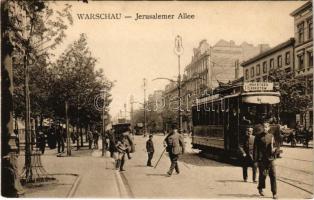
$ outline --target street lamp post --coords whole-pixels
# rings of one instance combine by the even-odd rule
[[[175,46],[174,51],[175,53],[178,57],[178,96],[179,104],[178,115],[179,129],[179,133],[183,132],[182,131],[182,123],[181,106],[181,80],[180,57],[183,53],[182,38],[180,35],[177,35],[175,39]]]
[[[68,111],[68,101],[65,101],[65,106],[66,122],[66,133],[67,137],[66,141],[67,147],[67,156],[71,156],[71,148],[70,137],[69,126]]]

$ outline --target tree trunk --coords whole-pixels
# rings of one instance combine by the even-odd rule
[[[13,48],[11,43],[9,37],[7,29],[9,25],[8,5],[7,1],[3,1],[5,2],[1,2],[1,16],[2,20],[1,27],[1,38],[2,42],[1,49],[1,78],[2,82],[1,86],[2,100],[2,111],[1,116],[2,120],[1,133],[1,186],[1,194],[6,197],[17,197],[23,193],[23,189],[20,183],[17,167],[17,148],[13,132],[13,83],[12,60],[12,54]]]
[[[81,147],[83,147],[83,134],[82,127],[80,127],[80,133],[81,143]]]

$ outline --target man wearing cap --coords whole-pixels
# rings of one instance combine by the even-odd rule
[[[243,145],[244,146],[240,147],[240,152],[241,150],[243,161],[242,159],[243,179],[246,183],[247,182],[248,174],[248,167],[252,167],[252,178],[253,182],[256,182],[256,178],[257,164],[253,159],[253,149],[255,136],[252,135],[253,129],[251,128],[247,128],[245,132],[244,138]]]
[[[260,196],[264,196],[263,190],[265,187],[265,181],[267,174],[269,174],[271,187],[271,190],[273,194],[273,199],[277,199],[276,173],[275,164],[275,157],[274,155],[276,150],[274,147],[274,138],[272,134],[266,132],[264,128],[264,125],[260,124],[258,124],[254,127],[254,131],[255,137],[253,151],[253,157],[254,161],[258,162],[259,174],[258,189]]]
[[[147,166],[152,167],[151,161],[153,157],[154,151],[154,145],[152,140],[153,136],[151,133],[149,136],[149,138],[146,143],[146,148],[148,155],[148,157]]]
[[[180,173],[178,163],[177,163],[179,156],[180,153],[184,153],[185,146],[184,144],[184,140],[182,135],[178,133],[178,131],[175,125],[173,125],[173,129],[166,137],[164,141],[164,145],[166,146],[166,150],[169,154],[170,162],[171,160],[171,165],[169,171],[167,172],[168,176],[171,176],[174,169],[175,169],[177,174],[179,174]]]

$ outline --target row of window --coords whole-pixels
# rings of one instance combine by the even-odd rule
[[[257,79],[253,79],[250,81],[259,82],[268,82],[268,75],[264,75],[266,76],[255,78]],[[287,73],[291,72],[291,67],[287,67],[289,68],[285,68],[285,72]]]
[[[195,66],[191,68],[187,71],[188,78],[190,78],[196,73],[198,74],[203,72],[204,71],[208,68],[208,59],[203,59],[201,60],[197,63],[193,64],[195,65],[195,64],[199,66],[195,67]]]
[[[193,106],[192,114],[193,124],[194,126],[199,125],[223,125],[224,123],[223,124],[224,118],[223,120],[224,112],[223,114],[224,110],[223,106],[220,102],[216,102],[214,103],[210,103],[206,105],[201,105],[200,108],[194,107]]]
[[[254,78],[255,75],[258,76],[261,74],[261,65],[257,63],[256,68],[254,66],[250,68],[250,73],[248,68],[247,70],[246,68],[245,73],[245,78],[247,81],[250,77],[253,78]],[[283,62],[282,55],[278,55],[277,58],[276,62],[277,68],[281,68],[283,65],[282,60]],[[290,57],[290,51],[289,51],[285,53],[285,65],[289,65],[291,60]],[[268,62],[266,61],[265,60],[262,64],[262,73],[265,74],[266,74],[268,70],[268,65],[267,67]],[[272,57],[269,61],[269,68],[270,70],[275,68],[275,59],[273,58]]]
[[[307,39],[310,40],[311,40],[313,36],[312,37],[313,32],[312,17],[306,20],[307,26],[307,28],[305,28],[305,21],[302,22],[297,25],[297,29],[298,41],[299,43],[303,43],[305,40],[305,33],[307,30]]]

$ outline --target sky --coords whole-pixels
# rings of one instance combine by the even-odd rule
[[[177,35],[181,35],[184,51],[181,57],[181,73],[185,72],[184,67],[190,63],[193,53],[193,48],[196,48],[201,40],[206,39],[209,44],[213,46],[221,39],[234,41],[237,45],[245,41],[254,45],[265,43],[272,47],[294,36],[294,26],[293,19],[289,14],[306,2],[296,1],[252,1],[194,2],[180,2],[176,1],[166,2],[125,2],[93,1],[89,0],[88,4],[76,1],[58,2],[52,5],[55,10],[60,9],[64,3],[71,4],[74,24],[67,29],[65,40],[54,53],[58,55],[72,42],[79,38],[80,33],[85,33],[88,38],[88,44],[93,56],[98,59],[96,68],[102,68],[109,79],[116,82],[112,90],[113,101],[110,108],[110,113],[115,119],[120,110],[124,110],[124,104],[127,103],[127,111],[130,107],[130,95],[134,96],[135,101],[143,101],[143,78],[147,78],[147,94],[151,94],[154,90],[163,89],[169,81],[163,80],[152,80],[158,77],[175,78],[178,73],[177,57],[174,53],[174,40]],[[95,19],[79,20],[77,14],[86,14],[107,13],[121,13],[122,20],[99,20]],[[149,14],[174,14],[176,19],[161,20],[135,20],[137,12],[142,15]],[[177,19],[179,13],[195,14],[195,19]],[[133,18],[123,18],[127,15]],[[134,107],[141,107],[140,103]]]

